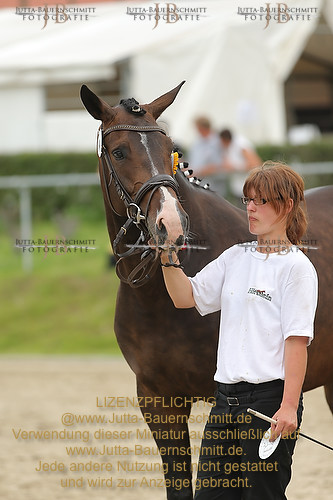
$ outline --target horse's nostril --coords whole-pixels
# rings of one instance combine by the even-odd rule
[[[189,231],[190,225],[190,220],[188,215],[186,213],[185,228],[185,234],[187,235]]]
[[[183,246],[185,240],[183,235],[180,235],[176,240],[175,242],[176,246],[180,247]]]
[[[161,233],[166,233],[167,231],[165,226],[163,222],[161,221],[160,220],[157,226],[158,232]]]
[[[157,223],[156,226],[156,233],[158,237],[159,242],[165,243],[164,242],[167,236],[167,230],[165,226],[162,221],[159,221],[158,225]]]

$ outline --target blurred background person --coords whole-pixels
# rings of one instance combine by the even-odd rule
[[[219,134],[222,146],[222,170],[231,172],[238,171],[246,172],[262,163],[261,159],[258,155],[250,142],[242,136],[234,136],[229,129],[223,129]]]
[[[232,202],[237,205],[242,207],[238,199],[242,194],[242,188],[248,171],[253,168],[262,164],[262,162],[251,143],[245,137],[238,135],[232,133],[230,129],[223,129],[219,134],[215,134],[211,129],[209,121],[203,118],[200,118],[195,121],[201,137],[193,146],[190,152],[190,168],[194,170],[194,175],[200,177],[204,182],[208,182],[211,189],[223,197],[228,194],[228,187]],[[220,143],[216,146],[216,137]]]
[[[222,147],[222,162],[221,167],[224,172],[233,174],[229,176],[229,187],[232,195],[237,198],[237,204],[240,204],[238,198],[242,195],[243,191],[242,190],[248,171],[257,166],[261,165],[262,161],[252,145],[247,139],[241,136],[235,135],[228,129],[224,129],[219,133]]]
[[[217,170],[221,162],[221,157],[222,151],[221,142],[218,134],[212,130],[211,123],[207,117],[198,117],[195,121],[195,125],[198,133],[198,137],[189,150],[189,158],[190,168],[193,169],[195,176],[202,178]]]

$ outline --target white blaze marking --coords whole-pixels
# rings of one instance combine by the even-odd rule
[[[167,240],[174,242],[179,236],[183,234],[183,229],[181,224],[180,215],[177,209],[177,199],[172,196],[166,188],[167,187],[163,187],[159,189],[161,189],[163,193],[163,199],[161,209],[156,218],[157,226],[161,220],[167,230],[168,236]]]
[[[139,132],[139,134],[141,138],[141,142],[143,145],[146,151],[148,157],[151,164],[152,170],[152,174],[157,175],[158,175],[158,171],[155,166],[152,158],[150,152],[148,145],[147,135],[144,133]]]
[[[172,196],[169,192],[166,187],[159,188],[162,192],[161,209],[157,215],[156,222],[158,226],[160,221],[162,220],[168,234],[168,241],[174,242],[179,236],[183,234],[183,229],[181,224],[180,215],[177,209],[177,199]],[[153,160],[149,149],[147,136],[145,133],[139,132],[140,137],[140,141],[143,145],[146,151],[149,160],[151,165],[152,172],[152,176],[159,174]]]

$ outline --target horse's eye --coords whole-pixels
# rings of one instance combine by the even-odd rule
[[[114,149],[116,150],[112,151],[112,154],[116,160],[120,160],[124,158],[124,156],[121,150],[119,149]]]

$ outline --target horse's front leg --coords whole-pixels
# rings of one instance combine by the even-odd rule
[[[193,500],[191,461],[191,453],[189,433],[187,422],[191,411],[191,404],[182,397],[172,398],[149,394],[145,391],[140,389],[138,384],[138,395],[141,399],[140,407],[143,415],[151,431],[160,452],[163,464],[167,496],[167,500]]]

